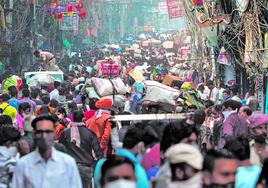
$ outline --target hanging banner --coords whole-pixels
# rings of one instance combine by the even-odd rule
[[[182,2],[178,0],[166,0],[168,9],[169,19],[175,19],[180,18],[185,16],[185,11],[184,6]]]
[[[265,33],[264,38],[264,49],[265,47],[263,54],[263,68],[268,68],[268,33]]]
[[[167,2],[159,2],[159,13],[163,14],[168,12]]]
[[[63,21],[59,22],[59,26],[60,30],[78,30],[79,17],[77,13],[75,12],[74,12],[71,14],[70,14],[67,12],[62,12],[62,20]]]
[[[266,95],[265,100],[265,114],[268,114],[268,82],[266,78],[266,90],[265,97]]]

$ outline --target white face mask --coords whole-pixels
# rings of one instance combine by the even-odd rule
[[[182,106],[178,106],[177,108],[176,106],[176,113],[178,113],[182,112],[183,108]]]
[[[104,185],[104,188],[136,188],[136,182],[128,180],[120,179],[119,180],[107,183],[108,184]]]

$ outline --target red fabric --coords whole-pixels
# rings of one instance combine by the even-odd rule
[[[55,140],[59,140],[60,136],[62,132],[65,128],[66,127],[61,124],[59,124],[55,126],[57,127],[54,128],[55,136]]]
[[[109,146],[108,142],[109,143],[111,132],[111,124],[109,121],[109,117],[110,119],[111,115],[104,112],[103,112],[100,118],[96,119],[96,115],[93,116],[93,117],[86,121],[86,127],[91,130],[95,133],[98,139],[100,147],[103,149],[105,157],[106,155],[107,157],[107,153]]]
[[[102,109],[111,109],[112,107],[112,100],[110,99],[101,99],[97,101],[95,105],[97,108]]]
[[[85,121],[86,121],[92,117],[94,116],[96,111],[94,110],[91,110],[84,112]]]

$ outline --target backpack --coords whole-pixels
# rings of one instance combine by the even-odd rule
[[[4,109],[0,108],[0,115],[3,115],[4,112],[7,108],[8,107],[11,105],[7,105]]]

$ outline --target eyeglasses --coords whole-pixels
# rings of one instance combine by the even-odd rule
[[[53,130],[35,130],[35,134],[38,135],[40,135],[44,133],[49,134],[53,133],[55,131]]]

